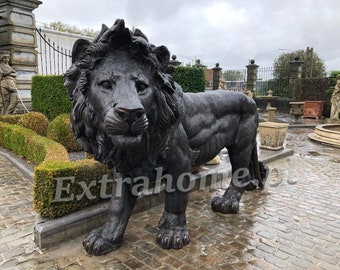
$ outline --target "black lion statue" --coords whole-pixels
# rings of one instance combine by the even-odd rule
[[[138,28],[132,31],[125,27],[124,20],[118,19],[110,29],[103,24],[100,34],[92,42],[82,39],[77,40],[72,50],[72,65],[64,77],[64,83],[72,100],[71,125],[78,144],[86,151],[93,154],[94,158],[119,172],[125,178],[134,179],[146,178],[156,180],[156,168],[162,168],[164,174],[172,176],[170,189],[166,189],[164,211],[159,223],[159,231],[156,242],[165,249],[179,249],[188,244],[190,240],[186,222],[186,210],[189,192],[175,183],[180,178],[182,187],[189,187],[189,173],[193,167],[205,163],[213,158],[225,147],[228,151],[233,174],[245,169],[248,173],[241,174],[236,181],[231,181],[223,196],[215,197],[211,203],[212,210],[224,213],[239,213],[239,202],[244,191],[259,188],[263,188],[268,169],[258,161],[256,139],[258,124],[258,115],[255,102],[244,94],[222,90],[210,91],[202,93],[183,93],[182,89],[173,79],[171,75],[173,68],[169,63],[170,55],[167,47],[151,45],[146,37]],[[108,220],[103,226],[89,233],[82,244],[89,254],[102,255],[120,247],[128,221],[138,196],[133,190],[138,181],[126,181],[120,186],[121,190],[113,193],[109,206]]]

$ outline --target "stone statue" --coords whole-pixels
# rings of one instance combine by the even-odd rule
[[[218,154],[222,148],[227,147],[234,177],[224,194],[213,199],[211,203],[212,210],[224,213],[238,213],[240,200],[244,191],[263,187],[268,170],[258,159],[256,141],[258,117],[255,101],[243,94],[224,90],[209,91],[202,93],[183,93],[182,89],[173,79],[169,71],[170,54],[165,46],[153,46],[139,29],[130,30],[126,28],[123,20],[117,20],[111,29],[103,25],[101,33],[91,42],[80,38],[74,45],[72,53],[72,65],[65,75],[65,85],[72,101],[71,122],[72,129],[79,145],[96,159],[116,170],[127,180],[116,186],[109,205],[107,222],[101,227],[89,233],[82,244],[89,254],[102,255],[120,247],[127,224],[138,196],[137,192],[146,181],[156,181],[161,177],[166,180],[164,212],[159,222],[159,231],[155,241],[165,249],[180,249],[189,243],[190,239],[187,226],[186,215],[190,183],[191,167],[206,163]]]
[[[0,83],[1,87],[0,108],[2,114],[13,114],[19,101],[17,91],[15,77],[16,79],[16,73],[14,69],[9,65],[10,57],[9,52],[1,52],[0,73],[0,77],[1,81]]]
[[[340,110],[340,75],[338,75],[337,78],[337,83],[332,94],[331,99],[331,108],[330,119],[333,120],[339,120]]]

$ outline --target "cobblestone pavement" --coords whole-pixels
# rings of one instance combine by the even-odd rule
[[[21,175],[6,159],[0,156],[0,269],[119,269],[123,270],[132,269],[296,269],[340,269],[340,150],[311,142],[307,138],[307,133],[312,130],[300,129],[291,129],[287,135],[287,147],[296,150],[294,155],[268,164],[271,170],[265,191],[246,192],[241,201],[240,213],[236,215],[225,215],[213,212],[210,208],[210,200],[218,190],[192,192],[187,212],[188,225],[191,235],[191,243],[181,250],[162,250],[155,243],[156,226],[162,211],[161,205],[144,212],[133,215],[126,231],[125,241],[120,249],[104,256],[92,257],[86,254],[81,245],[83,236],[76,238],[50,249],[41,251],[33,243],[34,212],[32,208],[32,183]]]

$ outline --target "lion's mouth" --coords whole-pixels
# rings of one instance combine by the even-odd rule
[[[119,149],[123,149],[132,148],[136,147],[140,145],[142,141],[142,135],[129,135],[125,134],[127,135],[112,135],[110,136],[115,146]]]
[[[135,121],[131,122],[123,121],[118,117],[114,114],[108,114],[105,120],[104,128],[106,133],[111,139],[115,146],[120,149],[134,148],[140,145],[142,141],[143,135],[148,129],[148,120],[146,116],[142,117]]]

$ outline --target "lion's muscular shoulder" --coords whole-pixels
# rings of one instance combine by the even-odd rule
[[[241,93],[227,91],[225,90],[215,90],[201,93],[185,93],[183,99],[185,111],[181,116],[181,120],[190,142],[191,147],[198,148],[216,135],[214,134],[221,134],[221,127],[225,131],[229,131],[228,134],[233,134],[236,130],[237,125],[244,115],[252,115],[257,116],[257,109],[254,100]],[[225,138],[226,142],[230,138]]]

